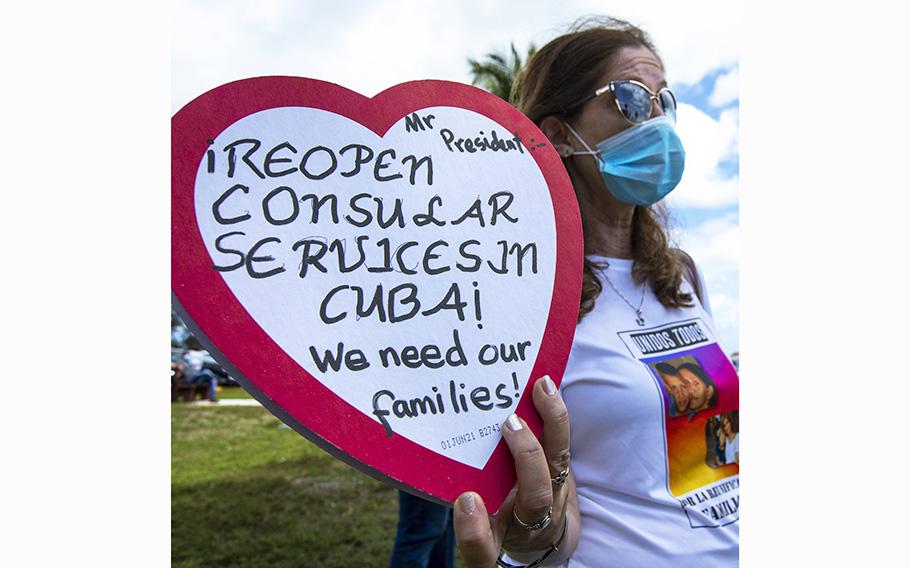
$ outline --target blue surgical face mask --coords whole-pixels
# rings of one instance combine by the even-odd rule
[[[671,120],[663,115],[632,126],[597,144],[597,150],[592,150],[570,125],[565,124],[587,150],[573,154],[592,155],[598,160],[602,177],[609,191],[621,202],[632,205],[651,205],[659,201],[677,186],[683,174],[685,161],[685,152]]]

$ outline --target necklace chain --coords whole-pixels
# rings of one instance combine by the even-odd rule
[[[603,273],[606,280],[609,285],[613,290],[637,315],[636,322],[640,327],[644,327],[645,323],[643,315],[643,303],[645,292],[645,283],[642,284],[642,289],[641,298],[637,309],[617,288],[612,282],[607,274],[607,270],[609,269],[609,263],[607,263],[604,273]]]

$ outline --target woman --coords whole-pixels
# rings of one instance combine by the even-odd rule
[[[723,453],[725,464],[739,463],[739,444],[738,421],[738,413],[732,412],[721,417],[721,427],[718,433],[720,449]]]
[[[519,107],[538,125],[561,156],[575,190],[581,212],[586,255],[579,321],[560,393],[546,376],[536,382],[532,397],[545,425],[540,443],[517,415],[507,419],[503,435],[515,459],[518,482],[497,517],[489,518],[480,496],[468,491],[456,501],[454,518],[459,550],[469,568],[493,567],[501,548],[508,553],[510,563],[583,566],[734,566],[738,559],[738,522],[698,529],[713,523],[696,507],[687,508],[669,491],[665,403],[652,373],[622,340],[622,332],[640,332],[673,322],[712,320],[707,305],[698,299],[701,282],[687,255],[669,247],[664,214],[655,204],[680,181],[684,153],[674,130],[675,100],[666,88],[663,65],[646,34],[625,22],[611,20],[558,37],[534,54],[520,80]]]
[[[691,414],[713,407],[716,403],[717,394],[715,385],[708,375],[697,365],[693,363],[684,363],[679,366],[678,371],[679,375],[687,385],[688,392],[690,393],[690,403],[689,410]]]

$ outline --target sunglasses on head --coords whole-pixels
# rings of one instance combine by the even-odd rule
[[[665,87],[654,93],[646,85],[634,80],[624,80],[620,81],[614,81],[598,89],[594,93],[583,98],[570,105],[566,110],[571,110],[609,91],[613,96],[617,107],[625,119],[633,124],[640,124],[650,119],[652,112],[652,101],[657,100],[664,114],[675,124],[677,106],[675,97],[670,89]]]

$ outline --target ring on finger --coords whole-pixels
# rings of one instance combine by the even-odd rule
[[[513,507],[513,517],[523,528],[529,531],[534,531],[546,528],[550,524],[553,510],[551,505],[544,518],[534,523],[530,524],[524,522],[518,517],[516,509]]]
[[[565,484],[569,473],[568,465],[565,469],[560,472],[555,476],[551,478],[552,483],[557,486],[561,486]]]

